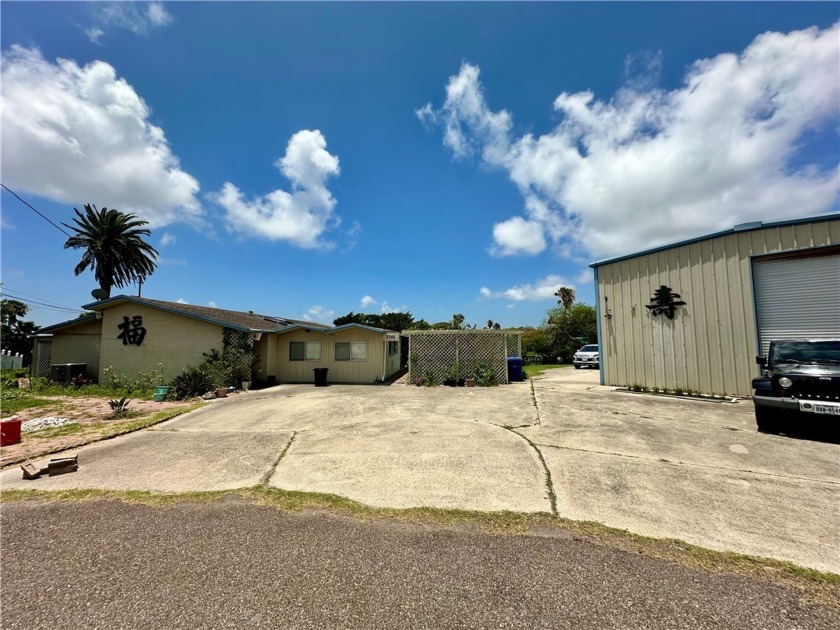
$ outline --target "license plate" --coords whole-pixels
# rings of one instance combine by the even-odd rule
[[[821,414],[836,415],[840,416],[840,403],[804,401],[800,400],[799,402],[800,410],[807,412]]]

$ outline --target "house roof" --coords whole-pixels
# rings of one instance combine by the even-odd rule
[[[90,314],[85,314],[75,319],[69,320],[48,326],[39,328],[36,334],[38,335],[43,334],[50,334],[59,330],[74,328],[80,325],[85,325],[96,320],[95,314],[89,313]]]
[[[319,327],[321,332],[330,334],[353,328],[359,328],[378,333],[394,333],[399,331],[374,327],[358,323],[352,322],[335,327]],[[281,332],[285,332],[297,329],[309,329],[313,328],[310,322],[301,322],[285,329]]]
[[[840,211],[803,218],[771,222],[764,222],[758,221],[736,225],[734,227],[717,232],[673,243],[655,247],[629,254],[593,262],[589,266],[593,268],[658,252],[678,247],[708,240],[736,233],[762,229],[828,221],[840,220]]]
[[[293,327],[302,327],[329,330],[333,328],[329,325],[288,318],[264,315],[248,312],[237,311],[157,300],[133,296],[119,295],[107,299],[88,304],[82,307],[88,310],[101,311],[116,305],[128,302],[138,304],[197,319],[234,329],[250,332],[278,332]]]

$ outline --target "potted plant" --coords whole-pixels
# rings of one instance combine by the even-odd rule
[[[446,386],[455,387],[457,384],[458,375],[458,371],[459,367],[457,362],[454,362],[444,373],[444,377],[443,384]]]

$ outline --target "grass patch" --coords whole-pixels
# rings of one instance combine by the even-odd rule
[[[54,491],[22,490],[5,490],[2,495],[3,502],[34,500],[46,502],[64,501],[111,500],[154,506],[164,506],[184,501],[207,502],[233,497],[291,514],[309,511],[326,511],[335,515],[370,521],[385,519],[402,523],[451,527],[478,527],[485,532],[501,535],[525,535],[550,536],[559,532],[578,541],[583,541],[711,572],[736,574],[755,580],[779,584],[804,591],[811,600],[840,609],[840,575],[804,568],[788,562],[727,552],[718,552],[673,539],[658,539],[641,536],[593,522],[574,521],[548,513],[480,512],[465,510],[430,508],[374,508],[337,495],[292,491],[262,486],[256,486],[248,489],[174,494],[134,491],[77,490]]]
[[[540,375],[549,369],[562,368],[566,368],[570,367],[570,364],[532,364],[530,365],[524,365],[523,367],[526,377],[531,378]]]
[[[38,397],[31,393],[27,390],[11,388],[3,388],[0,398],[0,412],[5,417],[16,413],[24,409],[46,406],[54,403],[56,401]]]

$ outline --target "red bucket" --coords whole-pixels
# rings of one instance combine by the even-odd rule
[[[6,420],[0,421],[0,446],[7,446],[16,444],[21,442],[21,428],[22,420],[14,416]]]

